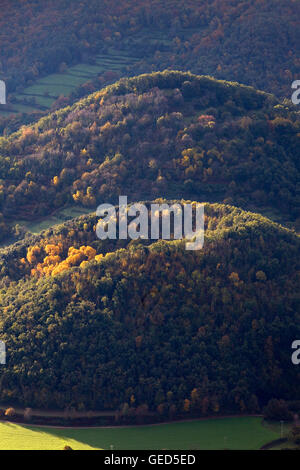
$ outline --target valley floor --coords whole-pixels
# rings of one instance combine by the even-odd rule
[[[130,450],[147,449],[204,450],[238,449],[252,450],[259,449],[268,442],[278,439],[279,433],[263,425],[261,417],[232,417],[230,418],[201,420],[163,424],[150,426],[139,426],[112,428],[60,428],[25,426],[7,422],[0,422],[0,450],[61,450],[66,444],[77,450],[99,449]]]

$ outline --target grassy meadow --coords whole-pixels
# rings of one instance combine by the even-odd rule
[[[235,417],[233,418],[214,419],[146,426],[115,428],[58,428],[25,426],[4,422],[0,422],[0,450],[26,449],[31,450],[59,450],[68,445],[77,450],[99,449],[130,450],[146,449],[153,450],[204,450],[240,449],[253,450],[258,449],[268,442],[278,438],[279,434],[267,426],[263,426],[261,418],[257,417]]]
[[[100,74],[106,71],[125,71],[127,66],[132,66],[138,59],[113,50],[106,54],[100,54],[95,57],[95,61],[93,65],[83,63],[67,68],[65,72],[52,74],[39,79],[32,85],[26,88],[19,93],[13,94],[18,101],[12,104],[11,110],[0,110],[0,115],[7,115],[17,113],[31,113],[49,109],[56,99],[60,96],[67,96],[79,86]]]
[[[91,212],[88,208],[74,205],[60,209],[53,214],[51,214],[47,217],[44,217],[38,220],[32,221],[28,221],[21,219],[17,220],[17,224],[25,227],[29,231],[33,234],[38,234],[44,230],[46,230],[51,227],[59,224],[76,217],[87,214]]]

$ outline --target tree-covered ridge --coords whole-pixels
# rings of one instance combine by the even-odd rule
[[[133,241],[127,246],[107,252],[106,242],[96,241],[95,251],[103,256],[53,276],[33,277],[29,275],[18,281],[3,277],[0,294],[1,318],[0,323],[1,339],[7,343],[8,365],[1,372],[0,400],[21,403],[25,405],[62,408],[72,406],[81,409],[122,409],[125,414],[130,407],[141,413],[148,409],[170,416],[193,410],[204,415],[214,413],[256,411],[272,397],[297,399],[299,374],[291,362],[291,342],[300,334],[299,259],[299,237],[292,232],[260,216],[228,206],[206,204],[206,239],[202,250],[191,252],[185,250],[184,241],[160,241],[149,245]],[[92,246],[94,215],[67,223],[31,240],[21,242],[0,253],[18,264],[21,254],[26,254],[32,245],[58,244],[62,233],[76,249],[87,242]],[[90,225],[91,239],[83,234],[85,224]]]
[[[278,208],[285,217],[296,220],[299,208],[299,113],[279,104],[273,96],[235,83],[220,81],[187,73],[166,71],[162,73],[154,73],[120,81],[42,119],[32,126],[25,126],[10,137],[0,139],[0,201],[1,239],[10,233],[9,223],[14,223],[19,218],[36,218],[64,205],[76,202],[94,208],[99,202],[113,200],[121,194],[129,194],[132,200],[151,199],[161,196],[191,198],[233,203],[239,206],[258,208],[265,206]]]
[[[0,34],[1,52],[0,73],[4,74],[11,90],[33,82],[37,77],[57,71],[63,63],[71,64],[91,60],[97,53],[107,51],[111,46],[134,51],[142,57],[136,72],[152,71],[154,66],[160,70],[165,67],[179,68],[203,74],[209,74],[229,80],[237,80],[285,97],[290,96],[290,85],[299,70],[299,2],[291,0],[235,0],[229,2],[225,0],[204,1],[184,0],[145,0],[141,1],[91,0],[52,0],[47,2],[32,0],[26,2],[3,0],[0,18]]]
[[[26,234],[25,238],[0,250],[0,285],[5,287],[11,282],[34,276],[39,277],[58,274],[52,269],[63,262],[65,270],[75,266],[84,266],[86,261],[94,259],[101,261],[101,257],[123,248],[127,248],[140,242],[128,239],[119,239],[118,221],[119,217],[119,207],[115,205],[116,215],[116,240],[101,240],[97,237],[96,230],[99,217],[94,213],[78,217],[45,230],[38,235],[32,235]],[[260,215],[242,211],[229,205],[211,204],[205,203],[204,229],[207,237],[221,230],[230,230],[239,223],[243,226],[248,218],[255,219],[257,224],[261,224],[266,229],[265,219]],[[177,205],[192,204],[195,211],[196,201],[176,200],[169,201],[158,197],[155,201],[143,201],[148,210],[148,227],[151,227],[151,207],[153,203],[162,206],[166,203],[172,207]],[[268,221],[269,226],[288,234],[287,229]],[[78,255],[73,262],[68,266],[64,261],[74,254]],[[149,231],[149,240],[143,240],[143,244],[147,245],[152,243]],[[127,216],[129,223],[134,221],[135,216]],[[171,222],[171,239],[174,238],[173,226]],[[162,238],[161,230],[158,238]]]

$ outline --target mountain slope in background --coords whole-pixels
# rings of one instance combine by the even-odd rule
[[[142,63],[131,69],[138,73],[168,67],[190,70],[195,73],[210,74],[222,79],[235,80],[272,92],[280,96],[289,97],[291,84],[299,70],[299,2],[292,0],[235,0],[229,2],[225,0],[203,1],[185,0],[184,4],[179,0],[110,1],[102,0],[63,0],[14,2],[3,0],[1,5],[0,24],[0,34],[1,52],[0,73],[6,78],[11,91],[30,83],[38,77],[57,71],[62,64],[71,64],[93,60],[95,55],[115,47],[138,53]]]

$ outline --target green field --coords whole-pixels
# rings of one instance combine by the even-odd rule
[[[84,207],[74,205],[67,207],[63,208],[48,216],[34,221],[32,221],[21,219],[17,219],[14,223],[22,226],[28,231],[35,235],[39,234],[43,231],[72,219],[84,215],[94,212],[89,209]],[[8,246],[15,243],[16,239],[8,238],[4,242],[0,243],[0,249]]]
[[[133,65],[138,59],[117,51],[112,50],[107,54],[100,54],[95,57],[95,63],[92,65],[83,63],[67,68],[65,72],[52,74],[37,80],[33,85],[26,88],[21,92],[14,95],[18,102],[12,104],[12,110],[0,111],[0,115],[7,115],[15,113],[30,113],[39,111],[49,109],[55,100],[62,95],[67,96],[79,86],[95,77],[99,74],[109,70],[112,71],[126,71],[126,67]]]
[[[80,85],[87,82],[105,71],[115,71],[122,72],[122,75],[128,76],[128,67],[132,67],[139,59],[134,56],[134,44],[128,39],[124,39],[123,43],[127,47],[127,52],[113,48],[109,48],[106,53],[100,53],[94,56],[93,64],[82,63],[69,67],[63,73],[54,73],[38,79],[33,84],[14,94],[17,101],[11,104],[9,109],[0,108],[0,116],[8,116],[18,113],[27,113],[29,114],[48,110],[59,96],[68,96]],[[162,31],[155,31],[146,29],[135,38],[140,42],[146,42],[149,44],[158,44],[166,46],[170,46],[172,42]],[[191,35],[200,29],[190,28],[188,33],[185,29],[178,30],[178,33]]]
[[[69,445],[74,449],[94,449],[135,450],[139,449],[168,450],[192,450],[245,449],[254,450],[271,441],[278,438],[279,434],[262,425],[260,417],[237,417],[233,418],[214,419],[147,426],[120,428],[101,428],[77,429],[42,428],[18,425],[11,423],[0,423],[0,450],[17,449],[51,450],[62,449],[65,445]]]
[[[49,217],[43,217],[42,219],[34,221],[28,221],[21,219],[17,220],[16,223],[25,227],[29,231],[34,234],[38,234],[43,231],[51,227],[62,223],[66,221],[92,212],[92,211],[87,208],[82,207],[78,206],[71,206],[57,211],[55,214],[49,215]]]

